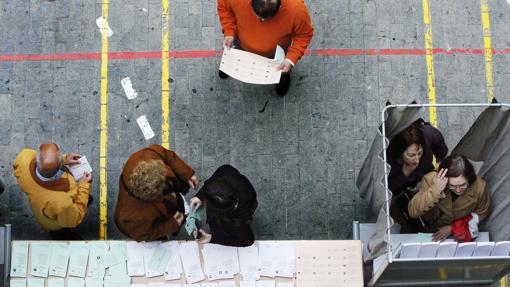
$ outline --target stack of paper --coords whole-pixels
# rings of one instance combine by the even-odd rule
[[[421,243],[403,243],[402,246],[400,253],[400,258],[416,258],[418,257],[421,245]]]
[[[495,244],[494,242],[477,242],[476,247],[473,253],[473,257],[479,257],[490,256],[494,248]]]
[[[174,241],[171,241],[162,243],[169,251],[169,259],[167,265],[165,269],[164,276],[167,281],[179,279],[181,278],[182,271],[182,267],[179,254],[179,246],[178,242]]]
[[[12,244],[12,251],[11,249],[12,254],[11,258],[12,258],[10,274],[11,277],[26,277],[27,275],[28,252],[29,246],[28,242],[21,242],[13,241]]]
[[[224,246],[215,244],[205,244],[203,246],[202,253],[204,261],[204,267],[206,275],[209,281],[213,280],[234,278],[235,274],[239,273],[238,257],[237,252],[237,248],[235,247]]]
[[[91,241],[89,245],[90,250],[89,261],[87,276],[89,277],[102,278],[105,276],[106,262],[105,264],[106,257],[108,253],[108,246],[106,242],[102,241]]]
[[[242,275],[243,280],[251,280],[255,281],[260,278],[260,274],[258,268],[258,247],[255,245],[248,247],[239,247],[238,250],[240,270]]]
[[[133,241],[129,241],[127,244],[127,267],[129,276],[145,276],[144,257],[144,243]]]
[[[31,275],[37,277],[42,277],[46,278],[48,275],[51,248],[50,243],[46,242],[35,242],[35,241],[31,243],[30,251],[31,249]]]
[[[462,243],[459,243],[458,245],[454,256],[457,257],[471,257],[476,247],[476,242],[466,242]]]
[[[164,271],[162,270],[151,269],[151,267],[158,267],[153,265],[155,261],[152,262],[153,264],[151,265],[151,260],[155,250],[159,246],[160,242],[144,242],[142,246],[143,254],[143,258],[145,274],[145,277],[152,278],[150,277],[155,277],[163,275]]]
[[[51,255],[49,267],[49,275],[53,276],[62,277],[62,278],[66,277],[68,264],[69,260],[69,246],[67,243],[59,242],[53,242],[51,245]]]
[[[168,263],[170,259],[170,249],[165,245],[158,242],[154,242],[145,244],[144,261],[145,265],[146,277],[154,277],[163,275],[165,273]]]
[[[422,241],[420,250],[418,256],[418,257],[423,258],[431,258],[436,257],[438,249],[439,249],[440,245],[440,243],[438,242],[423,242]]]
[[[127,276],[127,246],[125,241],[114,241],[110,243],[110,247],[105,260],[105,264],[108,269],[110,276]]]
[[[259,260],[258,262],[259,272],[261,276],[276,277],[287,277],[292,278],[295,272],[296,266],[295,244],[286,242],[259,242]]]
[[[502,241],[496,243],[492,251],[491,256],[509,256],[510,254],[510,241]]]
[[[204,280],[204,275],[202,270],[199,251],[197,242],[191,241],[190,242],[186,242],[179,244],[179,252],[184,272],[186,277],[186,281],[191,284]]]
[[[69,247],[70,247],[69,271],[69,276],[81,277],[81,278],[85,277],[85,273],[87,268],[87,263],[89,255],[89,247],[87,243],[83,242],[71,242]]]
[[[437,252],[436,257],[441,258],[449,257],[453,257],[457,248],[457,242],[441,242]]]

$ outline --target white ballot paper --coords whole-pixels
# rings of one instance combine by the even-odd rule
[[[278,282],[276,285],[276,287],[294,287],[294,283],[290,282]]]
[[[27,279],[27,287],[44,287],[45,285],[45,280],[43,279],[38,279],[30,278],[32,279]],[[67,287],[71,287],[73,286],[69,286]]]
[[[205,283],[201,283],[201,285],[200,283],[201,287],[219,287],[219,283],[215,282],[209,282]]]
[[[179,252],[185,275],[187,283],[192,284],[204,280],[204,275],[201,266],[200,256],[197,242],[192,241],[187,242],[179,243]]]
[[[69,246],[67,243],[59,242],[52,242],[51,245],[51,254],[49,266],[49,275],[52,276],[62,277],[66,277],[67,270],[69,259]]]
[[[221,281],[220,283],[219,281],[219,286],[222,287],[237,287],[235,281]]]
[[[256,280],[260,279],[260,274],[258,268],[258,247],[255,245],[247,247],[239,247],[238,250],[240,270],[242,275],[243,280],[249,281],[250,280],[256,281]]]
[[[131,283],[131,278],[128,276],[119,276],[111,277],[113,276],[108,276],[104,278],[104,287],[130,287]]]
[[[109,276],[127,276],[127,245],[125,241],[110,241],[110,247],[105,260],[105,264],[108,269]]]
[[[491,253],[491,256],[509,256],[510,254],[510,241],[503,241],[495,243],[495,244],[494,248]]]
[[[463,242],[465,243],[460,243],[457,245],[457,249],[455,253],[454,257],[470,257],[472,256],[477,244],[476,242]]]
[[[67,287],[85,287],[85,282],[84,278],[69,277],[67,280]]]
[[[147,284],[142,284],[139,283],[135,284],[131,284],[130,287],[147,287]]]
[[[254,84],[275,84],[280,82],[281,71],[276,68],[280,65],[276,60],[267,58],[256,54],[237,49],[232,48],[228,50],[224,49],[219,69],[230,76],[242,82]]]
[[[10,287],[26,287],[27,283],[26,279],[11,279],[10,282]]]
[[[90,252],[89,259],[88,270],[87,277],[103,278],[105,276],[105,272],[106,266],[105,261],[108,251],[108,246],[106,242],[102,241],[93,241],[89,243]]]
[[[236,247],[232,247],[215,244],[204,244],[203,246],[202,253],[204,261],[204,267],[206,275],[209,281],[213,280],[222,279],[227,279],[234,278],[235,274],[239,273],[238,256]]]
[[[170,260],[170,256],[171,250],[166,244],[158,243],[152,250],[152,255],[151,253],[148,261],[143,260],[146,262],[145,270],[146,268],[146,277],[151,277],[160,276],[164,274],[168,265],[168,261]]]
[[[82,279],[85,275],[89,253],[89,247],[87,243],[83,242],[71,242],[70,245],[69,273],[68,271],[69,276],[81,277]]]
[[[275,281],[263,280],[259,281],[256,281],[256,287],[275,287]]]
[[[66,165],[66,166],[71,173],[75,179],[76,181],[80,181],[86,171],[87,172],[89,173],[93,171],[92,170],[91,166],[86,157],[87,156],[81,156],[78,161],[80,162],[72,165]]]
[[[164,277],[167,281],[180,279],[181,277],[182,271],[182,267],[179,254],[179,245],[177,241],[168,241],[161,244],[163,245],[170,251],[169,255],[169,259],[164,273]]]
[[[47,281],[47,287],[65,287],[65,279],[63,278],[48,278]]]
[[[184,285],[180,284],[174,284],[176,283],[171,284],[159,282],[148,282],[148,286],[146,287],[181,287]],[[186,285],[185,283],[184,286]],[[198,285],[200,285],[199,283]]]
[[[256,281],[240,281],[240,283],[239,287],[256,287]]]
[[[42,277],[47,278],[48,274],[50,254],[51,250],[50,243],[46,242],[39,242],[33,241],[30,246],[31,262],[31,275],[37,277]]]
[[[10,273],[11,277],[26,277],[27,275],[28,252],[29,245],[28,242],[22,242],[12,241],[12,257],[11,268]]]
[[[259,242],[259,269],[260,275],[270,277],[285,277],[292,278],[296,268],[296,259],[295,244],[286,242]]]
[[[104,22],[106,27],[106,35],[107,37],[111,37],[113,34],[113,32],[109,26],[107,21],[105,18]],[[103,23],[103,17],[100,17],[96,19],[96,24],[98,27],[101,33],[102,33]]]
[[[89,277],[85,278],[85,287],[103,287],[103,278],[98,278]]]
[[[495,245],[495,242],[477,242],[476,248],[475,249],[473,253],[473,257],[481,257],[490,256]]]
[[[129,241],[127,244],[127,267],[129,276],[145,276],[144,257],[143,259],[144,253],[144,243],[140,242],[133,241]]]
[[[138,117],[136,120],[146,140],[148,140],[154,137],[155,135],[145,115]]]
[[[135,98],[137,97],[137,93],[132,86],[132,83],[129,77],[126,77],[121,80],[121,84],[123,88],[127,98],[130,100]]]
[[[143,249],[143,257],[145,273],[145,277],[149,278],[163,275],[164,271],[160,271],[152,268],[156,267],[157,268],[159,266],[154,266],[154,260],[151,267],[151,262],[153,255],[158,247],[160,243],[161,242],[144,242]]]

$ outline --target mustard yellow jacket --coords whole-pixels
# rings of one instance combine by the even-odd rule
[[[432,232],[443,226],[451,224],[455,220],[464,218],[472,212],[476,213],[481,221],[489,215],[490,211],[490,198],[488,193],[485,189],[486,181],[479,177],[469,186],[467,190],[453,202],[451,192],[447,189],[441,191],[436,189],[433,184],[433,178],[437,173],[433,171],[425,175],[422,180],[422,184],[419,191],[410,201],[408,207],[411,218],[417,218],[421,216],[427,225],[427,229]]]
[[[14,174],[20,187],[21,191],[27,195],[29,203],[38,223],[46,230],[58,230],[64,228],[71,228],[75,227],[81,223],[86,213],[90,189],[90,184],[82,182],[77,183],[71,173],[65,170],[63,176],[57,180],[45,182],[40,180],[35,173],[36,162],[35,164],[36,151],[31,149],[25,149],[19,153],[14,162]]]

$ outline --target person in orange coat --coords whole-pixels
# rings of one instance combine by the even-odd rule
[[[307,8],[303,0],[218,0],[218,13],[224,34],[223,45],[226,49],[230,49],[233,45],[238,48],[270,58],[274,57],[277,44],[286,50],[286,58],[278,67],[282,72],[280,83],[276,85],[276,91],[281,97],[286,94],[290,85],[290,72],[292,68],[304,54],[313,36],[314,30]],[[229,77],[220,70],[219,74],[221,78]]]
[[[139,241],[149,241],[165,239],[171,234],[177,233],[184,220],[185,207],[182,195],[186,194],[190,187],[195,189],[198,187],[199,181],[193,169],[180,158],[176,153],[161,146],[155,144],[138,151],[131,155],[125,164],[119,182],[119,191],[115,214],[115,222],[120,231],[129,237]]]
[[[65,166],[79,163],[80,154],[70,153],[62,156],[59,145],[52,143],[40,144],[38,151],[30,149],[23,149],[17,156],[13,164],[14,174],[21,190],[26,194],[36,220],[45,230],[49,231],[52,239],[57,240],[82,240],[80,236],[72,230],[83,221],[86,214],[87,206],[91,200],[90,194],[90,184],[93,175],[86,173],[78,182]]]

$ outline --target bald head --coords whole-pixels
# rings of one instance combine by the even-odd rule
[[[252,7],[254,11],[260,18],[265,19],[273,16],[277,13],[281,3],[281,0],[252,0]]]
[[[45,177],[51,177],[55,175],[61,167],[60,154],[60,149],[58,145],[54,143],[44,143],[46,144],[41,144],[38,151],[36,160],[37,166],[38,171]]]

